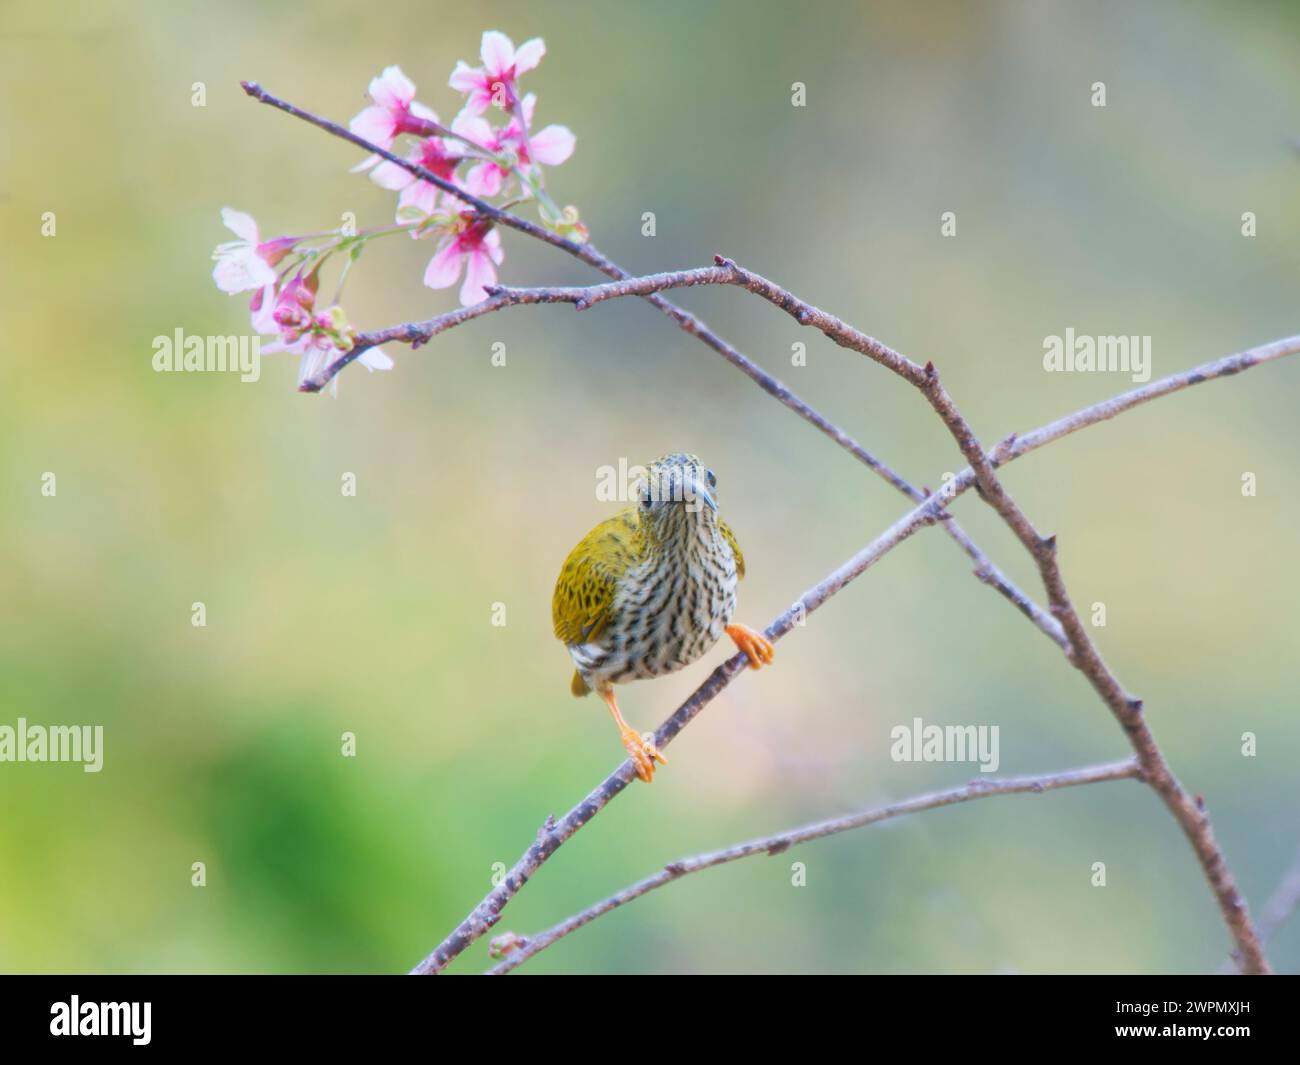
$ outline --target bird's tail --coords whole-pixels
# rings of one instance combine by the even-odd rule
[[[571,691],[574,696],[581,697],[590,693],[591,689],[586,683],[579,672],[575,669],[571,683]]]

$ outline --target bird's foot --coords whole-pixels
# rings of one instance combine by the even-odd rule
[[[656,761],[666,765],[667,761],[654,744],[652,734],[640,734],[630,728],[621,731],[622,742],[632,760],[638,777],[646,783],[652,782]]]
[[[759,669],[763,665],[772,663],[774,656],[774,648],[772,642],[761,633],[743,624],[735,623],[726,626],[725,631],[735,643],[739,650],[745,653],[752,668]]]

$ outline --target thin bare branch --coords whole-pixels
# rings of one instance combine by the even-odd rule
[[[1292,335],[1215,359],[1083,408],[1029,432],[1014,434],[996,448],[990,457],[995,467],[1086,427],[1108,419],[1147,402],[1211,380],[1234,375],[1258,365],[1300,353],[1300,335]],[[668,289],[713,284],[743,285],[745,276],[753,277],[724,259],[726,265],[660,273],[597,285],[524,288],[496,286],[492,300],[503,300],[502,304],[569,303],[583,309],[616,297],[643,296]],[[804,309],[815,310],[774,286],[762,295],[797,318],[804,313],[803,325],[819,324]],[[966,489],[974,484],[973,470],[967,469],[958,479],[966,479]],[[853,333],[874,345],[879,343],[853,329]],[[785,305],[787,296],[794,311]]]
[[[628,280],[632,275],[589,243],[578,244],[471,195],[440,176],[365,139],[338,124],[304,110],[265,91],[258,83],[240,82],[248,96],[287,113],[385,159],[453,195],[495,221],[559,248],[610,277]],[[721,355],[768,393],[831,439],[899,491],[919,503],[927,494],[907,481],[850,436],[712,330],[701,320],[653,291],[644,298],[684,330]],[[461,308],[419,323],[410,323],[358,336],[352,349],[300,384],[301,391],[317,392],[366,350],[387,342],[404,342],[416,347],[445,330],[512,304],[491,298],[469,308]],[[944,522],[947,533],[974,562],[976,575],[1003,595],[1053,641],[1065,648],[1065,635],[1058,622],[999,569],[951,517]]]
[[[259,102],[272,106],[406,170],[410,173],[454,196],[475,209],[478,213],[544,242],[560,248],[596,265],[583,246],[566,239],[540,225],[519,217],[467,192],[455,184],[425,168],[351,132],[346,127],[300,108],[266,91],[257,82],[241,81],[241,86],[247,95]]]
[[[630,760],[623,763],[557,823],[549,817],[533,843],[502,880],[413,972],[437,973],[498,921],[503,908],[559,847],[606,806],[633,778]],[[1002,443],[993,453],[994,462],[1001,466],[1068,434],[1111,417],[1145,401],[1237,370],[1215,372],[1209,367],[1235,365],[1241,369],[1300,351],[1300,336],[1212,362],[1175,377],[1186,382],[1172,387],[1173,378],[1162,379],[1141,390],[1103,402]],[[836,575],[860,565],[859,573],[924,525],[939,519],[942,507],[975,484],[969,468],[948,481],[820,585],[805,596],[803,602],[824,587],[835,584]],[[746,660],[739,653],[720,665],[655,734],[656,745],[663,747],[742,671]],[[792,626],[798,603],[766,629],[769,639],[778,639]],[[817,597],[819,603],[848,581],[841,581],[833,590]]]
[[[824,820],[733,846],[668,863],[660,871],[596,903],[539,934],[524,938],[514,937],[513,947],[488,974],[497,975],[509,972],[565,936],[608,912],[690,874],[760,854],[777,855],[796,845],[914,813],[1001,795],[1039,793],[1072,787],[1141,777],[1141,769],[1134,757],[1119,762],[1040,775],[1005,778],[977,778],[962,786],[915,796],[845,816]]]
[[[923,513],[923,523],[943,522],[951,528],[951,518],[937,509],[972,485],[1002,518],[1038,565],[1052,614],[1064,638],[1042,624],[1030,599],[1014,587],[999,589],[1063,647],[1070,661],[1085,675],[1127,733],[1141,765],[1143,778],[1159,793],[1191,843],[1238,949],[1236,955],[1245,972],[1268,972],[1268,965],[1241,895],[1215,841],[1202,802],[1188,797],[1165,761],[1142,717],[1142,702],[1128,694],[1104,662],[1073,607],[1058,563],[1056,537],[1043,537],[1001,484],[995,470],[1014,456],[1018,441],[1010,437],[989,454],[943,387],[933,361],[922,366],[835,317],[803,301],[764,278],[719,257],[716,268],[635,279],[589,244],[579,245],[472,196],[421,167],[365,141],[344,128],[277,99],[254,84],[243,83],[248,94],[368,150],[456,196],[483,215],[566,251],[616,280],[615,286],[592,286],[572,303],[590,307],[592,289],[604,290],[603,298],[639,294],[748,374],[763,387],[854,453],[863,449],[720,338],[708,331],[700,320],[664,300],[662,290],[696,284],[739,285],[780,307],[802,324],[818,329],[837,343],[868,356],[915,386],[946,426],[969,464],[968,469],[911,513]],[[444,943],[417,971],[436,971],[499,916],[500,906],[474,925],[476,910],[453,936],[468,926],[469,935],[455,952],[442,957]],[[1098,409],[1099,421],[1159,394],[1147,386]],[[867,464],[910,496],[905,482],[872,456]],[[976,575],[999,585],[1000,576],[982,556],[977,558]],[[1255,363],[1241,357],[1216,368],[1212,376],[1223,376]],[[507,290],[496,290],[491,298],[509,306]],[[1169,387],[1170,391],[1210,378],[1204,376]],[[555,838],[552,828],[543,825],[545,839]],[[1062,436],[1080,425],[1059,427]],[[852,573],[831,594],[858,574]],[[489,310],[463,316],[461,322]],[[629,762],[618,773],[631,772]]]
[[[1246,973],[1266,973],[1269,967],[1245,902],[1215,839],[1202,799],[1189,796],[1167,763],[1143,716],[1143,701],[1129,694],[1105,663],[1072,604],[1057,558],[1056,536],[1042,536],[1001,483],[994,470],[1014,457],[1017,440],[1010,438],[989,455],[942,385],[933,361],[921,365],[834,316],[802,300],[780,286],[719,256],[714,267],[663,273],[596,286],[531,289],[494,288],[492,298],[507,298],[523,303],[567,302],[582,310],[604,300],[699,285],[738,285],[775,305],[804,325],[818,330],[839,345],[866,355],[917,388],[950,432],[970,466],[937,494],[946,500],[975,485],[982,499],[997,512],[1037,563],[1052,613],[1066,634],[1066,658],[1085,676],[1124,730],[1143,767],[1144,779],[1156,790],[1190,842],[1236,946],[1235,955]],[[1286,340],[1229,358],[1177,377],[1177,383],[1159,382],[1096,406],[1094,420],[1103,420],[1149,399],[1202,381],[1231,374],[1296,349]],[[1093,421],[1076,414],[1060,423],[1059,436]]]

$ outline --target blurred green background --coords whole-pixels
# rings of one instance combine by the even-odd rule
[[[596,467],[690,449],[709,461],[749,564],[739,615],[761,626],[904,511],[905,500],[644,303],[514,309],[445,334],[382,374],[346,371],[337,399],[296,394],[294,361],[268,356],[260,380],[151,371],[153,336],[245,332],[245,304],[214,289],[209,257],[226,203],[254,214],[266,235],[391,221],[394,196],[347,172],[357,151],[242,96],[242,77],[343,122],[363,107],[368,79],[398,62],[444,119],[460,105],[445,79],[487,28],[546,39],[537,122],[569,125],[578,150],[547,179],[559,202],[578,204],[601,249],[637,272],[692,266],[725,252],[922,361],[930,357],[986,442],[1131,387],[1128,376],[1043,373],[1042,338],[1065,331],[1152,335],[1156,377],[1298,330],[1300,167],[1295,5],[1105,4],[356,4],[8,3],[0,14],[0,203],[6,239],[0,416],[0,720],[104,725],[105,768],[0,763],[0,969],[20,971],[398,971],[418,961],[488,890],[495,863],[512,864],[548,813],[562,814],[620,759],[616,733],[599,701],[569,696],[570,660],[550,632],[549,595],[564,554],[611,507],[595,499]],[[1098,645],[1147,710],[1175,771],[1208,802],[1220,842],[1257,912],[1300,845],[1296,635],[1300,359],[1184,393],[1068,439],[1009,468],[1005,479],[1040,527],[1057,532],[1076,603],[1108,606]],[[1219,965],[1228,938],[1185,839],[1153,795],[1129,782],[938,811],[693,877],[590,925],[529,964],[531,972],[1204,971]],[[970,575],[968,559],[933,529],[905,544],[781,643],[775,668],[734,683],[680,739],[653,787],[635,786],[572,840],[508,909],[499,928],[531,933],[681,855],[971,778],[974,766],[891,762],[888,730],[907,721],[1000,725],[1002,773],[1049,771],[1126,755],[1121,731],[1056,648]],[[736,290],[689,291],[679,299],[909,478],[929,485],[960,464],[950,440],[918,397],[882,370]],[[449,310],[456,293],[421,287],[429,243],[382,241],[358,265],[344,304],[362,328]],[[642,729],[659,723],[726,654],[724,647],[680,675],[622,690],[623,710]],[[581,263],[506,233],[506,283],[591,282]],[[972,493],[954,511],[998,563],[1038,592],[1022,552]],[[1300,919],[1271,946],[1278,968],[1300,969]],[[483,968],[482,940],[453,969]],[[1241,237],[1241,212],[1257,213],[1258,237]],[[952,210],[958,236],[940,238],[939,214]],[[40,236],[42,212],[57,213],[57,237]],[[207,863],[207,887],[190,886],[192,862]],[[791,861],[807,863],[807,886],[791,886]],[[1094,81],[1107,83],[1107,107],[1089,106]],[[1241,757],[1244,731],[1258,734],[1258,757]],[[808,343],[808,366],[790,365],[793,342]],[[40,495],[43,472],[57,473],[58,497]],[[351,730],[359,755],[340,757],[340,733]]]

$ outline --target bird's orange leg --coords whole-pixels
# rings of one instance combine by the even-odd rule
[[[643,735],[638,733],[627,724],[617,705],[615,696],[612,689],[601,693],[619,729],[623,744],[632,760],[639,778],[649,784],[653,779],[656,759],[662,764],[667,764],[666,760],[658,750],[649,734]]]
[[[772,662],[774,657],[774,648],[772,643],[761,633],[743,624],[734,623],[726,626],[725,631],[735,643],[738,648],[748,656],[751,667],[755,669]]]

